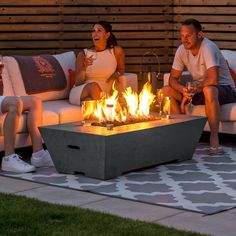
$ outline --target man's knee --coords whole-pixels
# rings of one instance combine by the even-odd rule
[[[215,86],[207,86],[203,88],[203,92],[206,100],[209,101],[215,100],[218,99],[218,88]]]
[[[21,99],[19,98],[21,97],[10,97],[6,102],[5,111],[8,112],[14,113],[21,114],[23,110],[23,103]]]
[[[162,91],[162,93],[166,96],[167,96],[171,94],[172,88],[169,86],[165,86],[161,89]]]
[[[42,102],[41,99],[38,98],[34,96],[30,96],[29,99],[30,97],[30,103],[32,108],[37,108],[37,109],[42,106]]]

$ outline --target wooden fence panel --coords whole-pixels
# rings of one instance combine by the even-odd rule
[[[150,57],[142,56],[149,50],[153,50],[158,56],[161,67],[161,72],[166,72],[170,70],[175,50],[180,43],[178,31],[182,21],[187,18],[195,18],[202,22],[203,28],[206,36],[215,41],[221,49],[229,49],[236,50],[236,0],[128,0],[99,0],[26,0],[22,1],[18,0],[0,0],[0,53],[6,55],[20,54],[31,55],[43,53],[58,53],[70,50],[78,50],[91,45],[91,31],[93,23],[99,20],[107,20],[112,23],[114,33],[118,39],[118,43],[125,49],[127,70],[129,72],[139,73],[141,68],[140,64],[143,62],[145,70],[150,63],[157,63]]]
[[[236,0],[174,0],[173,16],[174,32],[175,30],[173,41],[173,53],[175,52],[176,48],[179,44],[179,39],[178,30],[180,26],[182,21],[188,18],[194,18],[198,20],[202,23],[203,29],[205,36],[212,40],[222,49],[235,50],[236,46],[236,14],[235,16],[236,8]]]
[[[173,11],[172,4],[172,0],[162,1],[164,0],[133,0],[129,1],[105,0],[93,0],[89,1],[81,0],[77,1],[71,0],[45,0],[47,1],[33,0],[20,1],[14,0],[2,0],[0,3],[0,52],[5,55],[20,54],[30,55],[44,53],[57,53],[70,50],[78,50],[91,45],[91,30],[94,23],[99,20],[108,20],[113,26],[113,31],[117,38],[119,45],[123,47],[126,53],[126,64],[128,72],[132,72],[139,73],[141,63],[145,64],[144,69],[147,69],[147,64],[154,63],[152,57],[146,57],[142,60],[143,55],[149,50],[153,50],[158,56],[161,65],[162,72],[169,70],[170,65],[168,53],[171,53],[173,33],[172,15]]]

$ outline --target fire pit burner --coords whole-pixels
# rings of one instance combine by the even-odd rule
[[[109,125],[113,125],[113,127],[121,126],[125,125],[138,123],[152,121],[160,120],[161,118],[157,116],[151,116],[147,117],[143,117],[133,118],[129,118],[125,121],[124,122],[116,121],[108,122],[110,121],[96,122],[98,121],[91,122],[92,127],[93,126],[97,126],[106,127]]]

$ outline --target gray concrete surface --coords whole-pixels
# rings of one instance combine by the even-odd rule
[[[176,228],[218,236],[235,236],[236,228],[236,209],[231,210],[213,215],[205,216],[201,214],[187,211],[170,208],[148,204],[140,203],[128,200],[120,199],[74,190],[45,185],[22,180],[14,179],[13,178],[0,176],[0,192],[10,193],[37,199],[48,202],[76,206],[102,212],[104,212],[119,216],[143,221],[152,222]]]

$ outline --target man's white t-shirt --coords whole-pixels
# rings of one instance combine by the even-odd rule
[[[201,43],[199,51],[197,55],[193,56],[190,50],[184,48],[183,44],[179,46],[176,52],[172,68],[181,72],[185,69],[189,72],[194,80],[204,80],[207,76],[207,69],[211,68],[211,67],[215,66],[219,67],[219,82],[218,80],[219,85],[229,85],[235,90],[235,86],[230,74],[226,61],[221,52],[215,43],[208,39],[204,38]]]

